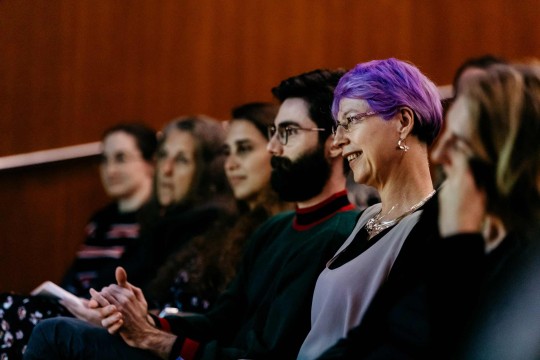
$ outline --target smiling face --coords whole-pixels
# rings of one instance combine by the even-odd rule
[[[226,156],[225,169],[228,180],[233,190],[235,198],[247,202],[252,209],[255,205],[259,194],[269,185],[271,169],[270,161],[271,155],[266,149],[268,142],[265,136],[250,122],[246,120],[237,119],[232,121],[229,127],[225,142],[225,152]]]
[[[187,195],[193,184],[196,172],[196,141],[190,133],[172,128],[168,133],[164,142],[157,153],[157,194],[159,202],[162,206],[168,206],[182,201]]]
[[[100,174],[103,186],[107,194],[111,197],[118,200],[130,198],[137,195],[137,192],[146,191],[151,184],[153,171],[152,165],[143,159],[141,152],[137,146],[135,138],[131,135],[122,131],[117,131],[106,136],[102,144],[102,157],[100,167]]]
[[[396,123],[398,121],[395,117],[385,121],[379,115],[375,114],[356,119],[349,127],[349,132],[345,131],[340,125],[334,138],[334,144],[342,149],[342,156],[346,158],[354,175],[354,182],[379,188],[380,184],[388,177],[392,163],[396,157],[401,155],[396,149],[396,145],[399,138],[398,127]],[[343,123],[359,114],[372,112],[366,100],[343,98],[339,104],[338,121]]]

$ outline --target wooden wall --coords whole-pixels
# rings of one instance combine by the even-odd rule
[[[10,155],[97,141],[103,129],[121,120],[142,119],[156,127],[181,114],[202,113],[224,119],[232,106],[255,100],[271,100],[270,88],[286,77],[319,67],[350,67],[359,62],[377,58],[395,57],[412,61],[438,84],[450,83],[455,68],[466,58],[490,52],[513,60],[540,55],[540,27],[538,23],[539,0],[440,0],[434,1],[412,0],[110,0],[0,0],[0,157]],[[82,228],[90,213],[106,202],[93,160],[85,159],[0,172],[0,290],[28,291],[44,279],[59,280],[82,237]]]

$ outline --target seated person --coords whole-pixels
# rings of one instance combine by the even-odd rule
[[[348,330],[363,321],[363,317],[379,288],[387,282],[398,283],[406,269],[417,262],[417,253],[409,250],[436,234],[435,215],[430,200],[435,193],[429,169],[428,148],[437,135],[442,123],[442,108],[436,86],[413,65],[396,59],[391,59],[377,60],[359,64],[343,76],[335,89],[332,111],[337,122],[334,131],[334,145],[342,151],[342,155],[349,163],[356,182],[375,187],[380,195],[381,203],[370,206],[361,215],[353,232],[320,274],[315,287],[311,309],[311,329],[300,350],[298,359],[313,360],[335,342],[346,335]],[[419,221],[422,213],[433,214],[432,221]]]
[[[140,228],[139,219],[140,209],[149,201],[152,192],[154,169],[153,158],[158,144],[155,132],[141,125],[133,124],[121,124],[106,131],[103,138],[103,149],[100,167],[101,180],[108,195],[116,201],[93,215],[86,227],[87,238],[76,254],[76,258],[66,273],[61,283],[62,287],[78,296],[88,298],[90,288],[101,288],[111,283],[111,273],[118,265],[132,270],[134,283],[140,283],[136,274],[138,265],[132,261],[139,245]]]
[[[233,222],[221,222],[215,225],[207,232],[194,238],[164,264],[157,275],[146,288],[145,294],[153,300],[152,307],[174,313],[179,311],[201,313],[207,311],[234,275],[243,251],[245,240],[260,224],[271,216],[292,207],[290,203],[283,202],[271,188],[270,183],[271,166],[270,161],[271,156],[266,149],[268,142],[266,137],[267,127],[273,123],[278,107],[272,104],[260,103],[249,103],[234,109],[232,113],[232,118],[227,127],[225,142],[225,172],[238,204],[240,211],[239,217]]]
[[[216,120],[200,115],[179,118],[168,124],[163,131],[157,153],[156,178],[156,197],[144,213],[142,238],[144,245],[138,258],[146,272],[144,288],[151,288],[149,299],[152,308],[158,310],[169,304],[171,292],[176,292],[171,277],[163,288],[156,287],[164,273],[170,273],[170,264],[178,254],[189,249],[192,240],[219,226],[228,226],[236,217],[236,205],[225,176],[223,147],[225,133],[223,124]],[[203,311],[207,300],[202,292],[192,291],[174,299],[177,307],[191,311]],[[173,290],[168,289],[173,284]]]
[[[330,111],[333,90],[343,71],[317,70],[286,79],[272,91],[282,104],[273,124],[269,129],[268,149],[272,155],[271,184],[283,200],[296,202],[296,212],[286,212],[273,217],[260,226],[250,239],[237,274],[209,311],[204,314],[156,318],[148,315],[146,301],[141,290],[128,283],[123,269],[117,271],[118,285],[111,285],[100,292],[92,291],[94,301],[91,305],[104,317],[102,324],[112,333],[118,332],[119,336],[111,336],[106,330],[72,319],[50,319],[39,324],[33,334],[25,355],[26,359],[60,358],[83,359],[155,359],[159,358],[208,359],[233,359],[246,358],[291,359],[295,357],[302,341],[309,329],[309,311],[314,284],[319,272],[351,231],[358,215],[348,200],[345,188],[345,165],[339,150],[332,145],[331,129],[333,121]]]
[[[114,280],[113,273],[117,266],[125,266],[134,276],[134,282],[138,283],[136,265],[131,260],[138,251],[140,230],[139,217],[140,209],[149,199],[152,191],[153,165],[153,158],[157,143],[156,134],[153,130],[143,125],[134,123],[126,123],[113,126],[105,131],[102,138],[102,149],[100,169],[101,180],[106,193],[115,201],[94,214],[86,227],[86,240],[81,246],[72,265],[67,271],[61,284],[63,288],[82,298],[90,298],[89,289],[93,287],[101,288]],[[79,317],[78,308],[70,303],[59,304],[48,297],[20,295],[5,293],[0,295],[0,321],[4,330],[0,339],[0,358],[3,354],[11,357],[20,357],[35,324],[42,319],[62,315]]]
[[[530,265],[531,254],[537,254],[540,217],[540,142],[540,67],[536,65],[513,65],[495,64],[461,81],[457,97],[448,114],[448,128],[433,154],[434,161],[442,162],[448,179],[440,195],[439,230],[444,238],[442,244],[446,254],[434,268],[437,278],[449,285],[443,288],[432,278],[427,287],[432,291],[426,302],[430,309],[435,309],[429,321],[433,330],[434,348],[444,346],[449,349],[447,357],[532,359],[540,356],[537,331],[538,303],[531,303],[527,288],[518,284],[529,276],[538,276],[533,272],[520,272]],[[507,313],[515,316],[513,322],[504,321]],[[458,265],[454,260],[456,255],[461,257]]]

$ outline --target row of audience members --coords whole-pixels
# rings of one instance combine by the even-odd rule
[[[129,257],[129,240],[114,244],[122,263],[112,260],[102,288],[80,269],[75,272],[86,300],[83,307],[64,301],[48,304],[50,319],[38,322],[26,348],[26,332],[17,346],[26,359],[284,359],[536,358],[538,338],[534,333],[516,345],[515,333],[521,330],[508,314],[507,342],[493,340],[493,318],[517,307],[521,298],[532,304],[524,309],[526,319],[539,314],[527,287],[507,288],[514,278],[530,284],[528,268],[537,268],[539,211],[540,66],[536,65],[510,65],[497,58],[485,58],[457,71],[453,103],[441,103],[436,86],[412,64],[391,58],[363,63],[350,70],[316,70],[286,79],[271,91],[280,103],[279,110],[268,104],[250,104],[233,114],[222,153],[222,126],[204,117],[179,119],[165,128],[156,153],[155,197],[143,206],[145,195],[118,202],[113,208],[117,215],[141,209],[119,233],[128,234],[140,224],[140,244]],[[109,131],[104,138],[103,184],[118,184],[111,171],[117,161],[130,165],[128,153],[122,158],[107,150],[111,135],[122,136],[140,162],[132,182],[151,184],[152,168],[139,143],[126,131]],[[349,201],[345,185],[349,167],[355,182],[375,187],[381,201],[361,211]],[[79,254],[99,253],[101,244],[88,242]],[[441,181],[431,165],[430,160],[440,164],[445,180]],[[226,195],[230,185],[236,201]],[[443,127],[443,104],[448,110]],[[26,323],[37,323],[36,315]],[[181,311],[171,315],[171,307]]]
[[[277,105],[262,103],[250,103],[232,110],[232,119],[226,128],[218,121],[205,116],[184,117],[174,120],[164,128],[158,140],[153,130],[138,123],[120,124],[109,129],[103,134],[100,173],[103,186],[107,193],[115,201],[93,215],[87,227],[87,237],[61,284],[65,289],[80,297],[84,305],[64,299],[58,302],[48,297],[36,296],[30,297],[6,293],[2,295],[1,303],[10,305],[2,310],[2,319],[5,329],[2,334],[4,354],[20,358],[33,328],[43,318],[58,316],[72,316],[99,326],[100,319],[86,309],[91,288],[100,289],[115,281],[115,268],[121,266],[128,272],[133,283],[145,287],[151,311],[158,312],[167,308],[174,308],[186,312],[205,312],[234,274],[245,241],[253,230],[270,216],[293,207],[280,199],[270,186],[270,155],[266,149],[267,127],[272,124],[277,111]]]

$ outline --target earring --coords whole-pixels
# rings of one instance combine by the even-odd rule
[[[409,146],[408,146],[401,142],[405,142],[403,141],[405,140],[400,138],[398,141],[397,145],[397,149],[402,150],[400,151],[407,152],[409,150]]]

